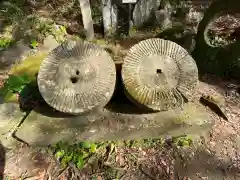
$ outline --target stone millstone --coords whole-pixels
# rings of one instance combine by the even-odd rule
[[[40,67],[38,78],[38,84],[39,90],[43,98],[49,105],[57,110],[65,113],[76,114],[84,113],[93,109],[105,106],[110,99],[115,89],[116,73],[115,65],[109,54],[102,48],[94,44],[85,41],[78,40],[74,41],[67,41],[53,50],[43,61]]]
[[[122,68],[122,76],[123,82],[127,95],[136,103],[150,109],[158,111],[173,109],[177,107],[181,107],[184,101],[183,97],[189,99],[196,89],[198,82],[198,70],[194,59],[190,56],[186,50],[174,42],[157,38],[153,38],[151,39],[144,40],[132,47],[124,60]]]

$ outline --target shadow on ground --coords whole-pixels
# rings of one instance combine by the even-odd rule
[[[4,175],[5,161],[5,150],[1,143],[0,144],[0,179],[4,179]]]
[[[28,112],[32,110],[33,110],[40,114],[51,117],[57,117],[61,118],[68,117],[72,117],[73,115],[61,112],[58,111],[48,105],[43,98],[40,93],[38,87],[37,82],[32,82],[28,84],[27,84],[21,92],[19,96],[19,101],[20,109],[23,111]]]
[[[117,70],[117,78],[115,90],[113,95],[110,101],[106,106],[106,110],[107,108],[108,110],[116,113],[131,114],[144,114],[153,113],[153,111],[139,104],[134,103],[129,96],[128,96],[123,84],[121,77],[121,67],[118,67]]]

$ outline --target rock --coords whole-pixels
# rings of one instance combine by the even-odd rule
[[[25,55],[26,57],[31,51],[31,49],[22,42],[24,41],[19,41],[12,47],[4,51],[0,54],[0,71],[9,69],[12,65],[17,63],[22,62],[20,61],[24,59]]]
[[[155,12],[160,5],[161,0],[139,0],[134,9],[133,14],[133,22],[136,27],[140,27],[145,23],[149,21],[152,17],[150,16],[154,15]]]
[[[43,45],[42,45],[36,49],[38,50],[30,51],[32,52],[27,55],[28,56],[22,57],[22,61],[14,65],[10,68],[8,73],[14,75],[20,75],[27,74],[30,78],[31,79],[35,79],[35,77],[39,70],[40,65],[43,60],[48,54],[51,51],[58,46],[59,46],[60,43],[56,40],[54,36],[50,35],[44,39]]]
[[[0,104],[0,139],[1,143],[3,146],[8,148],[15,147],[18,142],[17,140],[10,136],[7,136],[6,133],[8,133],[12,128],[19,121],[24,117],[25,113],[24,114],[21,110],[20,112],[19,106],[18,104],[10,103],[3,103],[5,104]]]
[[[28,76],[31,80],[35,80],[36,78],[36,74],[38,73],[41,63],[43,60],[48,54],[48,52],[46,51],[40,51],[42,52],[38,52],[32,55],[29,55],[25,60],[18,64],[14,66],[10,69],[9,74],[16,75],[16,76],[20,75],[27,74]]]
[[[178,44],[188,51],[190,53],[194,50],[196,42],[195,41],[195,37],[194,30],[191,28],[187,28],[181,25],[176,25],[174,26],[166,29],[160,33],[155,36],[156,38],[160,38],[172,41]]]
[[[10,136],[6,136],[8,137],[1,135],[0,134],[1,145],[5,148],[9,149],[13,149],[16,148],[20,143],[21,145],[21,142],[14,138]]]
[[[198,25],[202,19],[204,14],[204,12],[197,11],[197,10],[192,7],[188,10],[190,11],[186,14],[186,20],[187,24],[191,24]]]
[[[165,28],[171,27],[172,23],[171,18],[171,13],[168,13],[170,12],[164,9],[162,9],[157,11],[156,10],[155,14],[157,22],[160,26],[162,29],[167,29]]]
[[[3,75],[5,80],[5,76],[12,67],[13,65],[17,65],[23,61],[30,58],[27,56],[31,56],[39,52],[48,52],[52,50],[60,44],[60,42],[64,41],[65,39],[66,34],[67,34],[64,26],[56,25],[55,23],[52,28],[52,32],[50,32],[54,35],[48,35],[43,41],[43,45],[41,45],[37,48],[36,49],[32,49],[26,44],[23,42],[25,41],[22,36],[20,38],[20,34],[18,38],[14,37],[15,40],[19,40],[16,44],[6,50],[2,51],[0,51],[0,74],[2,79]],[[20,33],[19,27],[18,29],[17,26],[11,29],[14,29],[11,31],[15,31],[18,33],[13,33],[15,37],[17,35],[15,34]]]
[[[228,118],[226,114],[226,110],[224,104],[224,98],[223,98],[216,96],[206,95],[202,95],[201,99],[200,97],[200,102],[205,105],[209,107],[209,108],[220,116],[224,118],[227,122],[228,120]]]
[[[58,43],[57,40],[53,37],[55,36],[50,35],[46,37],[43,42],[43,46],[42,47],[41,46],[42,50],[50,51],[57,47],[59,45],[59,41]]]
[[[23,117],[25,113],[20,110],[18,104],[10,103],[3,103],[5,104],[0,104],[0,133],[2,134],[8,131],[8,129],[12,127],[12,126],[15,122]]]
[[[74,143],[85,140],[95,141],[110,140],[129,140],[151,138],[170,135],[176,136],[186,134],[195,134],[200,135],[209,131],[213,124],[213,120],[202,106],[193,104],[185,104],[182,110],[173,110],[149,114],[134,114],[118,113],[105,109],[90,113],[89,115],[75,116],[70,117],[59,115],[52,113],[46,109],[32,111],[16,133],[16,136],[33,146],[46,146],[50,144],[54,144],[60,141],[66,141],[70,143]]]

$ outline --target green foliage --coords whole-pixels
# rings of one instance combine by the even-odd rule
[[[49,34],[53,35],[56,41],[60,43],[63,43],[65,40],[65,38],[64,38],[67,33],[66,31],[66,27],[62,25],[53,24],[49,32]]]
[[[83,142],[76,144],[72,145],[68,145],[67,143],[60,142],[53,146],[52,145],[52,149],[56,158],[60,161],[63,166],[67,166],[71,162],[75,164],[77,168],[82,169],[85,164],[86,160],[97,152],[98,148],[102,145],[99,143],[92,143],[87,141],[83,141]]]
[[[24,13],[23,7],[25,0],[7,0],[9,1],[4,1],[1,3],[0,4],[0,13],[4,15],[4,20],[5,18],[6,22],[10,24],[14,22],[15,21],[17,21],[25,16],[25,11]]]
[[[12,178],[8,176],[5,176],[5,180],[12,180]]]
[[[32,41],[31,39],[30,47],[34,49],[38,47],[39,43],[38,44],[37,40],[33,39]]]
[[[38,22],[39,26],[38,28],[39,32],[39,33],[43,34],[45,36],[52,31],[52,29],[51,24],[46,24],[40,21]]]
[[[91,8],[92,12],[92,16],[95,21],[100,21],[102,18],[102,9],[101,4],[102,6],[102,1],[100,0],[90,0]]]
[[[7,87],[14,92],[20,92],[24,87],[24,86],[30,82],[28,77],[27,75],[17,76],[12,76],[14,75],[10,76],[6,82]]]
[[[4,18],[4,23],[3,31],[13,34],[14,39],[18,40],[23,39],[28,41],[30,47],[34,49],[38,46],[40,42],[42,42],[47,35],[53,35],[58,42],[63,42],[63,36],[66,35],[66,29],[64,26],[56,25],[53,20],[40,16],[37,14],[31,14],[30,11],[25,11],[29,8],[26,5],[24,0],[15,1],[13,0],[8,0],[0,4],[0,14],[2,14]],[[0,49],[5,49],[11,45],[12,41],[11,39],[5,37],[0,39]]]
[[[2,49],[6,49],[11,46],[14,42],[11,38],[4,38],[4,37],[0,39],[0,51]]]
[[[183,146],[187,147],[192,145],[193,143],[193,141],[191,137],[187,136],[177,136],[179,137],[174,137],[173,139],[173,143],[178,147],[183,147]]]
[[[20,76],[16,76],[12,75],[8,78],[4,84],[4,85],[0,90],[0,96],[1,94],[4,98],[4,101],[7,102],[16,100],[16,95],[20,93],[29,82],[30,84],[30,81],[27,75],[23,74],[25,75]]]
[[[60,161],[63,166],[66,166],[70,164],[74,164],[78,169],[83,169],[87,164],[92,165],[96,163],[99,164],[104,164],[103,160],[104,161],[108,161],[111,159],[115,159],[116,149],[126,149],[130,150],[132,148],[160,148],[164,146],[164,141],[161,137],[157,139],[151,139],[123,141],[113,141],[99,142],[95,143],[87,141],[83,141],[77,144],[69,145],[68,143],[60,142],[50,147],[56,159]],[[192,145],[193,142],[191,138],[187,136],[174,137],[172,143],[179,147],[188,146]],[[109,177],[110,179],[118,177],[118,173],[114,167],[105,165],[104,168],[106,168],[104,174],[105,177]]]

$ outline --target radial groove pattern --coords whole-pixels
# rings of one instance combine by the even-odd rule
[[[183,102],[182,94],[187,98],[191,95],[196,88],[198,81],[198,70],[195,62],[185,49],[175,43],[174,42],[157,38],[144,40],[133,46],[125,58],[122,68],[122,76],[123,82],[126,92],[130,99],[131,99],[137,103],[143,105],[148,108],[159,111],[171,109],[182,106]]]
[[[52,51],[46,59],[42,62],[38,76],[38,84],[40,92],[45,101],[52,107],[59,111],[67,113],[76,114],[83,113],[91,110],[96,107],[101,107],[105,106],[112,96],[115,87],[116,73],[115,65],[109,54],[105,50],[94,44],[84,41],[79,40],[77,41],[69,41],[59,46]]]

